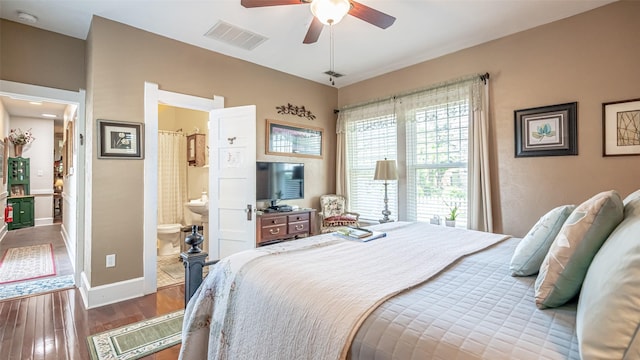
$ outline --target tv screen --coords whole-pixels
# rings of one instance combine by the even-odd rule
[[[304,199],[304,163],[266,162],[256,162],[256,194],[257,200],[279,200]]]

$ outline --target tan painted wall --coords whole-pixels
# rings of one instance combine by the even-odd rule
[[[5,80],[74,91],[85,88],[86,84],[85,77],[85,41],[6,20],[0,18],[0,78]]]
[[[570,203],[580,203],[599,191],[615,189],[624,196],[640,187],[640,156],[602,157],[602,102],[640,98],[640,21],[640,1],[621,1],[589,12],[484,44],[359,83],[339,90],[339,104],[343,106],[423,87],[469,74],[489,72],[491,77],[492,137],[491,141],[494,220],[496,231],[519,236],[524,235],[540,216],[555,206]],[[578,156],[523,158],[514,158],[514,110],[569,102],[578,101]]]
[[[215,94],[225,96],[227,106],[256,104],[258,112],[257,159],[261,160],[306,162],[305,201],[291,204],[317,207],[319,194],[334,192],[335,165],[334,108],[402,92],[473,73],[489,72],[491,76],[493,117],[492,131],[493,183],[496,230],[522,236],[538,217],[555,205],[580,202],[598,191],[615,187],[623,196],[640,186],[640,157],[601,158],[601,103],[639,97],[640,70],[637,66],[640,50],[639,2],[623,1],[577,16],[485,44],[341,89],[335,89],[164,38],[101,18],[95,18],[86,43],[1,19],[0,79],[73,90],[87,86],[87,117],[95,130],[95,120],[101,118],[143,122],[143,82],[157,82],[161,89],[205,97]],[[92,188],[93,192],[92,242],[85,266],[92,287],[142,276],[142,161],[122,160],[96,160],[94,147]],[[514,158],[513,110],[560,103],[578,100],[579,157]],[[265,118],[322,127],[326,130],[324,160],[265,156]],[[81,64],[38,56],[19,66],[15,59],[23,59],[24,47],[68,42],[87,48]],[[303,105],[318,117],[315,121],[277,113],[275,106],[288,104]],[[117,253],[117,267],[107,270],[104,266],[105,254]],[[69,75],[59,78],[51,69]]]
[[[266,118],[298,123],[308,123],[330,130],[336,128],[333,110],[337,105],[337,93],[336,89],[165,38],[99,17],[94,17],[87,46],[90,71],[88,93],[92,93],[92,124],[98,119],[106,119],[143,122],[143,90],[145,81],[157,83],[163,90],[211,98],[214,94],[224,96],[226,107],[255,104],[257,108],[257,158],[285,162],[289,157],[264,156],[264,127]],[[134,160],[98,160],[94,154],[93,162],[92,243],[91,286],[97,286],[142,276],[143,162]],[[319,195],[335,190],[335,137],[328,136],[327,149],[323,160],[295,158],[305,162],[309,180],[302,206],[317,206]],[[317,120],[311,121],[295,116],[277,114],[276,106],[288,103],[305,106],[317,116]],[[117,254],[117,267],[107,269],[104,265],[105,254]]]

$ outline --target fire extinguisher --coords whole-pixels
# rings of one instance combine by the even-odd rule
[[[13,222],[13,207],[11,203],[8,203],[6,207],[5,208],[5,221],[6,223],[10,223]]]

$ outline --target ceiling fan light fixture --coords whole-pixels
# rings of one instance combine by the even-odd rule
[[[340,22],[349,11],[351,7],[349,0],[313,0],[310,7],[312,13],[319,21],[326,25],[334,25]]]

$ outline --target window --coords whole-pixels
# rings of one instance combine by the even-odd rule
[[[456,220],[457,226],[466,227],[467,203],[467,189],[469,102],[467,98],[413,110],[415,118],[408,122],[407,134],[407,217],[412,220],[427,221],[436,214],[442,218],[448,215],[450,207],[458,206],[460,214]]]
[[[397,124],[396,117],[392,114],[384,116],[352,121],[347,124],[347,155],[349,178],[350,210],[359,213],[362,219],[377,220],[383,217],[381,213],[384,208],[384,182],[377,180],[373,180],[377,160],[390,159],[397,159]],[[387,188],[389,201],[388,205],[392,218],[397,219],[397,181],[390,181]]]
[[[389,207],[394,219],[400,218],[412,221],[427,221],[435,215],[444,218],[449,214],[449,208],[458,206],[459,215],[455,226],[467,227],[468,190],[469,126],[471,103],[469,82],[459,82],[453,84],[422,91],[393,100],[391,108],[379,104],[363,105],[357,114],[347,111],[340,114],[345,137],[350,209],[359,213],[363,219],[379,219],[383,208],[384,186],[373,179],[376,161],[386,158],[395,159],[405,167],[399,175],[402,180],[390,182],[388,187]],[[398,199],[398,193],[407,195]]]

